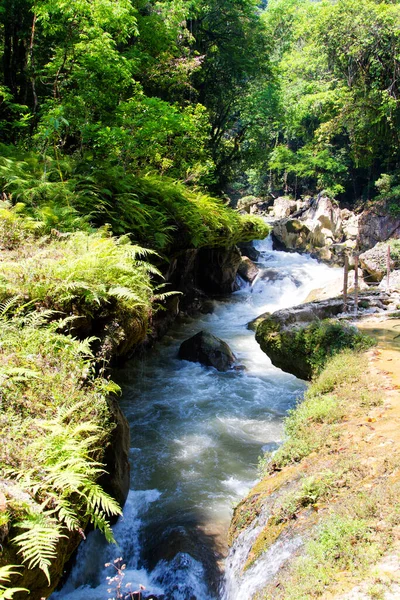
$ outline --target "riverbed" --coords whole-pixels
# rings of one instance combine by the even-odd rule
[[[223,562],[227,552],[227,533],[233,507],[256,481],[258,460],[265,450],[275,450],[282,437],[282,419],[307,387],[304,382],[274,367],[255,341],[254,332],[247,328],[248,322],[261,314],[296,305],[305,300],[311,290],[322,287],[337,278],[337,270],[303,255],[273,251],[271,240],[254,243],[261,253],[257,264],[261,272],[251,287],[243,282],[240,290],[228,297],[214,301],[211,313],[180,321],[145,359],[130,362],[112,375],[122,388],[121,407],[131,427],[131,489],[122,517],[114,528],[117,546],[107,546],[98,532],[93,532],[79,549],[76,564],[64,588],[52,596],[53,600],[107,600],[115,597],[115,582],[107,582],[107,576],[113,576],[116,568],[103,566],[121,556],[126,566],[123,584],[126,590],[136,590],[142,584],[147,592],[173,600],[217,600],[224,595]],[[177,358],[179,343],[201,330],[209,331],[229,344],[241,368],[224,373]]]

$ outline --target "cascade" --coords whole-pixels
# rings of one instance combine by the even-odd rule
[[[98,532],[92,532],[79,548],[76,564],[63,588],[51,596],[52,600],[106,600],[115,597],[115,583],[108,584],[106,577],[115,575],[115,568],[103,566],[121,556],[126,566],[123,591],[144,585],[147,593],[173,600],[236,600],[233,572],[241,560],[238,554],[235,565],[231,560],[224,582],[224,558],[227,553],[227,533],[233,507],[256,481],[258,457],[265,451],[275,449],[282,438],[282,419],[305,389],[305,383],[273,367],[269,359],[260,349],[246,324],[261,314],[296,305],[303,301],[312,289],[323,287],[337,276],[335,270],[304,255],[273,251],[271,239],[254,243],[261,254],[257,263],[260,271],[252,286],[246,285],[228,298],[215,301],[213,313],[190,318],[176,325],[151,354],[141,360],[128,363],[113,375],[122,388],[121,407],[131,426],[131,491],[124,509],[124,515],[114,527],[116,546],[106,544]],[[207,330],[227,342],[244,368],[223,373],[197,364],[178,360],[177,354],[180,343],[201,330]],[[279,557],[271,557],[271,568],[279,568]],[[294,551],[294,546],[282,549],[282,553]],[[247,590],[256,582],[246,581]]]

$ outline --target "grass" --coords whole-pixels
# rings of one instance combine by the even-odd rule
[[[400,523],[399,483],[392,485],[385,481],[381,481],[368,493],[353,488],[338,506],[333,505],[327,516],[315,530],[302,552],[282,579],[282,591],[267,589],[261,597],[270,600],[308,600],[314,598],[320,598],[335,592],[348,578],[350,582],[366,579],[372,565],[376,563],[391,546],[393,540],[391,531]],[[382,585],[373,584],[369,591],[371,597],[379,597],[378,593],[382,593]]]
[[[268,454],[263,462],[265,470],[270,472],[276,469],[281,469],[288,464],[297,462],[322,447],[335,432],[342,419],[361,406],[371,406],[378,405],[381,401],[381,393],[363,375],[367,366],[367,358],[361,354],[348,351],[336,355],[328,361],[324,370],[314,380],[303,398],[294,409],[290,411],[285,421],[285,429],[286,439],[280,448],[272,455]],[[354,392],[355,386],[357,390],[356,396]]]

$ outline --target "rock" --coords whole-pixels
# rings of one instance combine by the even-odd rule
[[[281,271],[281,270],[273,268],[268,268],[270,269],[264,269],[260,270],[259,278],[263,280],[271,281],[271,282],[280,280],[284,279],[287,275],[286,273]]]
[[[124,505],[130,488],[130,465],[129,461],[130,441],[130,430],[128,421],[122,412],[117,399],[111,395],[108,399],[108,404],[110,411],[110,419],[115,425],[110,435],[103,459],[106,473],[102,475],[98,482],[107,493],[117,500],[121,507]]]
[[[237,203],[237,210],[249,213],[251,212],[251,207],[256,204],[260,202],[262,202],[261,198],[251,195],[247,196],[245,196],[239,199]]]
[[[357,218],[349,211],[341,211],[339,207],[327,197],[320,197],[316,199],[310,199],[297,206],[298,210],[289,217],[281,219],[274,224],[272,233],[275,246],[279,249],[285,249],[291,251],[308,252],[320,259],[330,263],[343,264],[345,250],[356,244],[355,237],[357,233]],[[351,238],[347,239],[343,229],[344,222]]]
[[[309,380],[327,357],[347,347],[353,348],[361,341],[361,337],[357,329],[343,322],[330,320],[344,310],[343,300],[339,299],[314,302],[283,310],[267,315],[258,323],[256,331],[256,339],[262,349],[269,357],[275,366],[302,379]]]
[[[256,278],[259,272],[258,268],[248,257],[244,256],[243,257],[238,269],[238,275],[243,279],[249,283],[252,284]]]
[[[309,228],[301,220],[293,218],[294,219],[287,218],[276,222],[273,227],[272,234],[275,246],[279,249],[283,249],[295,251],[306,251],[310,249],[308,243],[310,232]]]
[[[235,282],[238,269],[242,259],[241,254],[236,246],[231,248],[203,248],[199,250],[197,266],[197,285],[205,292],[211,294],[227,294],[237,290],[238,288]]]
[[[372,248],[361,254],[359,258],[361,267],[367,274],[369,279],[375,282],[381,282],[387,272],[387,251],[388,243],[383,242],[377,244]],[[395,259],[391,258],[390,265],[391,269],[400,268],[400,262],[399,258]]]
[[[233,365],[236,359],[226,342],[207,332],[201,331],[182,343],[179,350],[178,358],[192,362],[198,362],[207,366],[211,366],[215,368],[219,371],[228,371]]]
[[[323,288],[319,288],[312,290],[306,298],[305,303],[330,299],[339,296],[343,295],[343,288],[344,278],[342,269],[337,269],[338,273],[336,278]],[[354,292],[355,272],[354,271],[350,271],[348,275],[348,292],[350,293]],[[368,286],[364,280],[362,270],[359,268],[358,273],[359,279],[358,284],[361,291],[368,289]]]
[[[358,239],[360,250],[367,250],[373,248],[377,243],[385,241],[391,238],[400,239],[400,216],[394,216],[390,214],[389,205],[388,201],[383,200],[374,203],[370,208],[362,213],[359,219],[359,232]]]
[[[253,242],[244,242],[237,245],[242,255],[247,257],[251,260],[255,262],[257,261],[260,255],[260,252],[254,247]]]
[[[389,290],[394,291],[400,291],[400,270],[394,270],[394,271],[390,273],[389,282]],[[387,277],[385,276],[382,280],[379,285],[379,289],[384,290],[386,290],[388,286],[387,285]]]
[[[352,240],[356,241],[358,237],[359,233],[359,225],[360,215],[356,215],[346,208],[341,211],[342,225],[342,229],[346,240]]]
[[[298,205],[296,201],[291,199],[287,197],[278,197],[275,201],[271,212],[272,216],[276,217],[276,218],[280,219],[288,217],[292,214],[298,209]]]

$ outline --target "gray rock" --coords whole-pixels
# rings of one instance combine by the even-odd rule
[[[360,264],[362,268],[368,275],[370,280],[377,282],[381,282],[387,272],[387,253],[388,243],[382,242],[377,244],[372,248],[360,255]],[[392,258],[390,262],[390,266],[392,270],[400,267],[400,262]]]
[[[258,268],[247,256],[243,256],[241,262],[239,266],[238,273],[240,277],[249,283],[252,284],[256,278],[259,272]]]
[[[198,362],[207,366],[211,366],[215,368],[219,371],[227,371],[232,368],[236,360],[227,343],[206,331],[201,331],[182,343],[179,349],[178,358],[192,362]]]
[[[358,238],[360,249],[365,250],[373,248],[377,243],[385,241],[391,238],[400,239],[400,217],[391,215],[389,209],[387,201],[383,200],[374,203],[372,207],[362,213],[359,219],[359,234]]]
[[[244,242],[237,245],[242,255],[247,257],[254,262],[257,261],[260,255],[260,252],[254,247],[253,242]]]
[[[298,207],[297,202],[287,197],[278,197],[274,202],[273,208],[271,212],[272,215],[277,218],[280,219],[288,217],[296,211]]]

